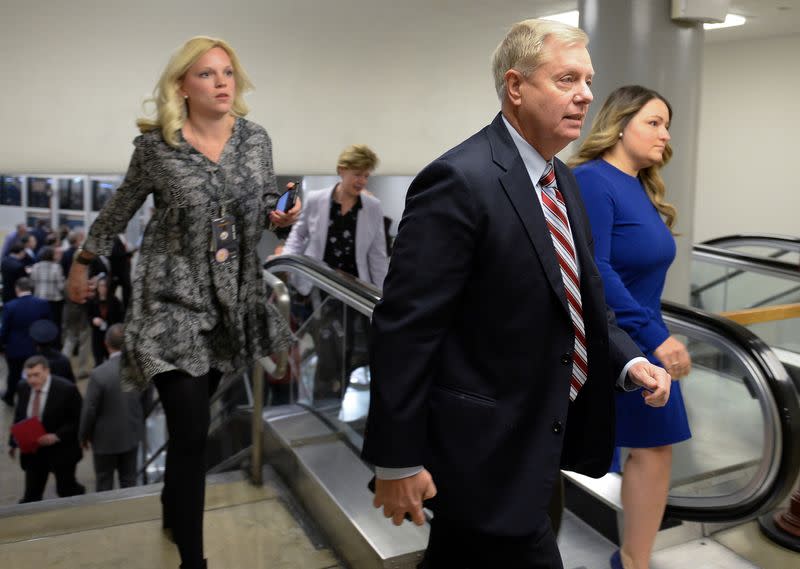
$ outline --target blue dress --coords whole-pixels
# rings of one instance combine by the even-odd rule
[[[674,259],[676,249],[673,237],[649,198],[641,182],[601,159],[597,159],[578,166],[574,172],[579,183],[592,228],[594,238],[596,263],[603,280],[607,304],[614,310],[618,325],[628,333],[651,362],[662,365],[652,352],[670,336],[661,314],[660,302],[668,269]],[[689,439],[691,435],[679,381],[673,381],[668,402],[663,408],[646,406],[639,390],[616,393],[616,446],[621,447],[645,448],[667,445]]]

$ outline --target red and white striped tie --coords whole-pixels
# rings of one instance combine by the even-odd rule
[[[570,400],[574,401],[587,378],[588,364],[583,316],[576,255],[564,200],[556,185],[556,178],[552,162],[548,162],[547,166],[539,182],[542,189],[541,193],[543,210],[559,262],[575,336],[572,356],[573,362],[570,389]]]

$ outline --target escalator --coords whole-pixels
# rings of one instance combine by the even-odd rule
[[[267,378],[268,396],[287,404],[271,405],[264,412],[264,454],[315,518],[341,556],[352,567],[414,567],[427,541],[427,529],[406,524],[396,529],[373,507],[366,485],[372,474],[369,466],[358,459],[369,402],[368,321],[380,291],[307,258],[287,256],[270,260],[265,269],[288,283],[291,321],[296,339],[288,355],[290,382],[286,388],[285,378]],[[671,332],[686,343],[695,365],[691,374],[681,382],[694,437],[674,447],[672,483],[666,514],[674,525],[689,528],[679,540],[714,537],[713,531],[729,528],[773,509],[790,493],[800,471],[800,396],[786,369],[765,342],[741,326],[695,308],[664,303],[664,315]],[[596,480],[565,472],[570,484],[612,509],[619,508],[619,475],[611,474]]]

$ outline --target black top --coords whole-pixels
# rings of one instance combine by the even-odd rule
[[[341,214],[341,205],[333,199],[336,188],[331,194],[330,220],[328,225],[327,240],[323,260],[328,266],[358,277],[355,255],[356,226],[358,213],[362,206],[360,195],[353,207],[345,214]]]

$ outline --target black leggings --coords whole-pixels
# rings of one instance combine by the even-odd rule
[[[172,371],[156,375],[154,380],[166,418],[169,437],[162,497],[164,527],[170,527],[184,567],[202,566],[203,558],[203,518],[205,493],[206,447],[210,416],[209,402],[221,379],[221,374],[214,369],[207,374],[199,377],[193,377],[182,371]]]

